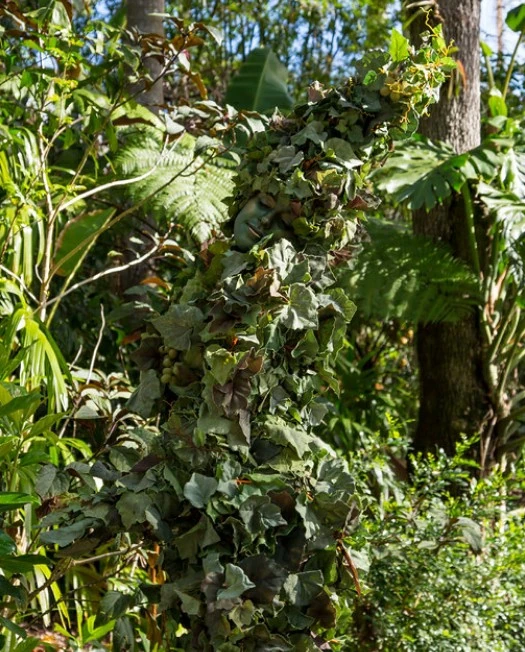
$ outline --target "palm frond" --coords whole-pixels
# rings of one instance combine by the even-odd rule
[[[179,224],[198,242],[206,240],[228,217],[228,208],[222,201],[233,192],[233,179],[237,165],[236,157],[227,153],[217,153],[206,145],[210,144],[185,133],[174,146],[165,148],[159,133],[152,129],[147,129],[131,137],[116,159],[116,169],[126,178],[142,175],[150,169],[152,173],[142,180],[131,184],[126,191],[133,202],[144,202],[144,208],[159,221],[169,220]]]
[[[412,234],[397,225],[377,220],[370,220],[366,227],[371,241],[364,243],[355,265],[351,280],[356,296],[356,302],[365,315],[381,319],[396,318],[410,322],[431,322],[459,320],[481,303],[481,292],[477,278],[466,264],[456,259],[448,248]]]

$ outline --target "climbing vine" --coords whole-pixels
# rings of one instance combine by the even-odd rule
[[[157,632],[166,621],[179,625],[170,649],[197,650],[311,650],[336,648],[345,635],[338,628],[338,616],[361,589],[352,549],[352,529],[360,512],[360,500],[344,463],[315,433],[331,408],[330,396],[338,392],[338,380],[331,366],[356,307],[344,290],[359,216],[373,200],[366,191],[365,180],[374,163],[387,155],[393,139],[412,132],[422,111],[437,98],[438,90],[453,62],[439,33],[428,34],[421,49],[414,52],[400,34],[395,33],[389,55],[375,52],[365,57],[356,76],[338,89],[311,86],[307,101],[287,115],[275,113],[249,142],[237,176],[224,235],[208,242],[185,282],[176,289],[169,310],[153,319],[136,356],[141,365],[141,383],[130,405],[161,417],[161,437],[139,428],[111,450],[109,462],[98,461],[90,470],[76,468],[76,474],[104,484],[95,494],[70,505],[67,514],[52,517],[61,527],[44,535],[44,541],[64,546],[80,539],[128,533],[130,537],[157,543],[159,553],[152,562],[163,583],[145,582],[133,596],[111,590],[102,600],[101,611],[118,620],[115,649],[133,647],[126,612],[145,601],[159,605],[152,619]],[[160,637],[165,643],[171,630],[165,627]]]

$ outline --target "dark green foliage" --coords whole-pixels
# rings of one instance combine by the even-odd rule
[[[70,505],[68,524],[45,536],[67,546],[76,530],[114,534],[122,530],[161,543],[159,566],[165,580],[162,586],[144,584],[140,590],[188,631],[178,644],[186,650],[316,650],[315,636],[327,641],[337,630],[338,615],[353,598],[356,580],[346,565],[345,549],[360,508],[345,463],[314,434],[330,408],[330,396],[339,389],[332,365],[356,308],[339,282],[349,265],[346,247],[353,238],[358,209],[366,199],[359,193],[372,156],[388,151],[389,129],[400,134],[416,125],[418,112],[430,102],[450,60],[441,58],[444,44],[438,36],[419,53],[409,53],[402,70],[385,55],[376,54],[362,63],[362,76],[337,89],[311,88],[309,103],[297,107],[287,118],[276,113],[251,140],[238,174],[230,209],[232,238],[211,242],[203,249],[190,279],[175,291],[170,310],[154,319],[142,343],[152,355],[152,338],[160,353],[152,358],[141,354],[143,379],[130,404],[146,415],[149,410],[160,416],[162,437],[154,438],[144,429],[131,432],[129,441],[110,449],[111,468],[99,465],[90,472],[104,481],[104,487],[89,504]],[[405,94],[399,103],[380,94],[390,66],[403,81]]]
[[[352,456],[351,469],[367,505],[355,538],[355,558],[360,561],[363,598],[355,601],[350,626],[355,638],[344,649],[354,652],[379,650],[417,652],[424,650],[502,652],[522,649],[525,644],[522,622],[525,605],[524,579],[525,555],[522,506],[524,473],[522,461],[504,473],[497,469],[482,480],[473,479],[473,462],[465,457],[474,442],[461,442],[453,459],[443,455],[415,460],[412,483],[401,482],[396,476],[393,460],[399,455],[404,456],[406,444],[393,427],[385,437],[362,437],[360,452]]]
[[[425,238],[414,236],[400,225],[371,219],[366,226],[370,241],[364,242],[350,280],[360,309],[365,315],[381,319],[395,318],[413,323],[422,323],[457,320],[482,303],[482,295],[479,280],[466,264],[453,257],[448,248],[431,242]]]

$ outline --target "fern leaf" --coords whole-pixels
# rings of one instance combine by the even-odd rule
[[[146,178],[129,186],[127,192],[130,199],[135,202],[144,202],[144,208],[159,221],[167,219],[181,225],[198,243],[206,240],[228,217],[228,208],[222,201],[233,192],[233,183],[237,162],[232,155],[210,153],[206,144],[188,134],[184,135],[173,148],[164,150],[162,141],[156,130],[148,129],[133,135],[119,154],[115,162],[117,170],[125,178],[139,176],[152,169]]]
[[[381,319],[396,318],[410,322],[431,322],[459,320],[481,303],[481,292],[477,278],[465,264],[455,258],[447,247],[432,242],[425,238],[417,237],[393,224],[371,219],[367,225],[371,241],[364,243],[355,265],[351,280],[357,298],[356,302],[365,315]]]

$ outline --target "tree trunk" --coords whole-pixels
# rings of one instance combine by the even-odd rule
[[[420,379],[420,407],[414,441],[415,450],[424,452],[442,448],[449,454],[453,453],[461,432],[470,435],[481,432],[490,404],[483,372],[482,347],[479,314],[474,315],[454,323],[438,323],[418,326],[417,349]],[[422,121],[420,131],[430,139],[445,141],[459,154],[480,145],[480,0],[439,0],[434,20],[442,20],[445,38],[453,41],[458,48],[457,58],[459,62],[452,92],[444,87],[440,103],[433,108],[430,117]],[[415,211],[413,217],[414,233],[448,244],[456,256],[471,263],[466,215],[462,198],[457,195],[453,200],[428,212],[423,210]],[[423,20],[413,22],[412,33],[415,40],[425,26]]]
[[[165,13],[165,0],[127,0],[127,27],[130,29],[134,28],[143,34],[154,34],[164,38],[163,18],[151,14]],[[164,104],[163,82],[161,76],[163,67],[161,62],[152,56],[145,58],[145,64],[154,83],[150,85],[142,82],[138,86],[133,88],[133,92],[138,93],[137,100],[151,109],[157,111]]]

